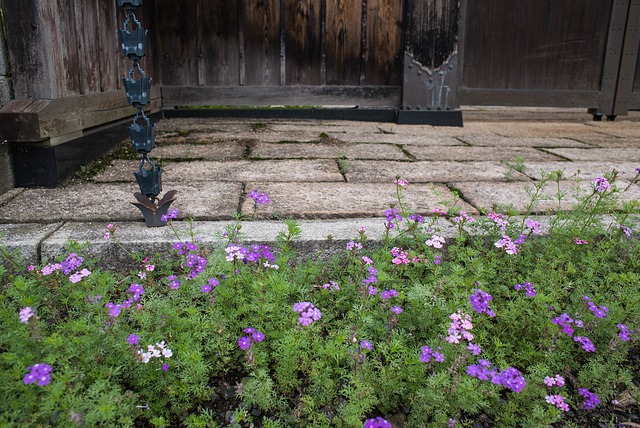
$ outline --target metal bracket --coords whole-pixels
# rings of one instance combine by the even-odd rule
[[[438,68],[430,70],[417,61],[410,53],[405,51],[404,58],[404,78],[402,103],[404,110],[453,110],[460,106],[457,92],[458,54],[454,53]]]

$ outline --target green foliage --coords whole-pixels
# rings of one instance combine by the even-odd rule
[[[408,411],[407,427],[446,426],[451,418],[469,425],[476,419],[491,421],[495,426],[544,426],[564,420],[565,412],[545,401],[546,395],[562,395],[571,409],[584,409],[581,387],[597,394],[601,402],[609,402],[625,390],[637,396],[629,357],[640,341],[640,245],[637,236],[638,202],[620,204],[615,172],[606,177],[613,185],[601,192],[594,187],[572,190],[579,203],[572,211],[565,210],[566,195],[558,189],[559,173],[546,174],[528,190],[532,200],[522,217],[509,212],[473,219],[448,202],[446,216],[457,225],[458,238],[443,248],[429,244],[437,230],[437,218],[417,218],[408,208],[401,181],[397,181],[395,207],[402,219],[391,219],[381,247],[369,249],[365,230],[358,230],[341,258],[298,260],[293,250],[301,232],[299,224],[290,219],[276,240],[277,250],[248,247],[234,257],[232,248],[242,246],[242,220],[239,216],[219,237],[229,252],[218,248],[200,248],[191,220],[186,240],[174,230],[182,248],[173,255],[132,255],[141,269],[127,274],[99,270],[87,256],[65,274],[62,267],[74,252],[82,257],[88,246],[68,242],[66,253],[42,266],[26,268],[22,260],[0,246],[5,263],[0,269],[0,396],[4,397],[0,424],[12,426],[131,426],[135,424],[197,427],[236,426],[259,421],[263,427],[360,426],[368,418]],[[516,368],[527,383],[519,393],[468,373],[483,358],[497,369]],[[556,191],[550,224],[540,226],[548,237],[538,237],[530,221],[547,185]],[[452,315],[459,312],[471,316],[473,339],[447,342]],[[49,384],[24,383],[25,375],[35,363],[52,366]],[[292,306],[299,302],[311,302],[322,316],[303,326]],[[473,310],[470,298],[478,289],[491,295],[493,315]],[[233,422],[223,421],[212,403],[216,393],[225,410],[233,408]],[[557,320],[564,313],[571,319],[572,336],[565,333]],[[544,379],[558,375],[568,380],[564,386],[546,386]],[[587,336],[596,351],[586,351],[574,338]],[[83,268],[92,272],[73,283],[69,277]],[[535,296],[514,287],[527,282],[535,288]],[[29,306],[35,314],[24,323],[19,312]],[[441,359],[423,357],[425,347],[441,353]],[[630,340],[623,340],[619,323],[628,325]],[[466,347],[470,341],[483,349],[478,356]],[[515,242],[516,251],[507,251],[505,236]],[[135,297],[131,284],[142,285],[144,292]],[[607,308],[606,316],[598,314],[590,305]],[[256,329],[265,339],[257,340],[247,328]],[[117,315],[106,305],[121,305]],[[243,337],[251,343],[243,349],[239,346]]]

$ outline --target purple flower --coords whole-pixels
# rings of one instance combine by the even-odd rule
[[[138,284],[134,283],[133,282],[127,291],[129,292],[133,292],[134,293],[133,300],[139,300],[141,295],[145,292],[142,286]]]
[[[26,368],[30,371],[24,376],[24,384],[27,385],[37,381],[38,386],[44,386],[49,384],[51,378],[50,373],[52,369],[49,365],[45,364],[37,364]]]
[[[257,331],[252,334],[252,338],[253,338],[255,342],[259,342],[263,340],[264,340],[265,337],[264,334],[258,331]]]
[[[209,293],[207,292],[211,291],[211,286],[210,286],[207,284],[203,284],[201,287],[202,294],[203,293]]]
[[[583,349],[587,352],[594,352],[595,348],[592,342],[586,337],[576,336],[573,341],[580,342]]]
[[[438,362],[443,362],[444,360],[444,355],[437,351],[441,349],[442,348],[438,347],[437,346],[437,350],[433,350],[433,349],[427,346],[423,346],[421,349],[420,361],[425,362],[425,363],[429,362],[432,357]]]
[[[302,326],[308,326],[313,321],[318,321],[321,317],[321,312],[316,308],[309,302],[299,302],[293,305],[293,310],[301,315],[298,320]]]
[[[394,220],[402,221],[403,218],[399,213],[397,209],[392,209],[385,211],[384,214],[387,220],[391,225],[393,221]]]
[[[373,287],[374,286],[369,286],[368,291],[369,294],[372,295],[376,295],[377,293],[377,288]]]
[[[241,336],[243,337],[239,337],[238,342],[240,349],[244,350],[250,347],[251,343],[251,339],[250,338],[246,336]]]
[[[455,419],[451,418],[450,418],[447,426],[450,428],[453,428],[455,424]]]
[[[367,420],[364,425],[364,428],[392,428],[392,427],[391,423],[380,417],[375,418]]]
[[[472,295],[469,299],[474,310],[479,313],[485,312],[491,316],[489,313],[490,308],[489,307],[489,303],[492,299],[492,296],[485,292],[477,289],[474,289],[476,293]]]
[[[633,331],[628,330],[627,326],[623,324],[617,324],[617,328],[618,326],[621,330],[620,334],[619,332],[619,337],[624,341],[628,341],[630,340],[629,333]]]
[[[363,349],[372,350],[372,344],[369,342],[365,340],[362,340],[360,343],[360,344]]]
[[[177,276],[173,275],[171,275],[166,278],[171,282],[169,284],[171,289],[179,289],[179,286],[181,282],[177,280]]]
[[[601,193],[611,188],[611,186],[607,179],[603,177],[599,177],[595,179],[591,182],[596,186],[594,186],[596,191]]]
[[[269,203],[270,201],[269,196],[264,193],[258,193],[257,189],[255,189],[247,196],[250,198],[255,200],[254,205],[254,207],[265,204]]]
[[[403,310],[400,306],[394,306],[389,309],[394,313],[396,314],[400,314],[404,311]]]
[[[167,371],[168,371],[169,367],[169,364],[168,363],[164,363],[162,367],[162,370]]]
[[[130,347],[131,346],[138,344],[140,337],[132,333],[126,340],[130,343]]]
[[[481,349],[479,345],[475,344],[474,344],[470,342],[467,347],[467,350],[473,351],[472,352],[475,357],[481,353]]]
[[[585,410],[590,410],[595,408],[595,406],[600,404],[600,401],[596,394],[589,392],[588,390],[583,388],[579,388],[578,391],[580,394],[584,396],[585,400],[583,403]]]
[[[110,308],[109,315],[113,317],[118,317],[122,309],[120,305],[115,305],[114,303],[110,302],[105,305],[109,310]]]
[[[523,288],[526,290],[525,294],[533,298],[536,294],[535,290],[532,284],[528,282],[525,282],[524,285],[518,284],[517,284],[513,287],[517,290]]]

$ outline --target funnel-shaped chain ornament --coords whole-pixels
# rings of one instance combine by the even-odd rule
[[[158,168],[149,158],[146,154],[145,154],[141,163],[140,164],[138,173],[134,173],[142,194],[151,199],[154,199],[162,191],[161,178],[162,168]],[[148,169],[143,168],[145,159],[152,168]]]
[[[127,11],[135,10],[135,8],[141,6],[142,4],[142,0],[118,0],[118,6],[124,7]]]
[[[150,152],[155,146],[155,132],[156,124],[151,125],[147,116],[140,110],[139,110],[132,125],[127,128],[133,145],[133,149],[144,156]],[[146,121],[146,126],[142,126],[138,125],[137,121],[140,114]]]
[[[155,146],[155,124],[151,125],[142,108],[150,102],[152,78],[146,77],[138,61],[146,55],[146,49],[147,31],[142,28],[134,13],[135,9],[142,5],[142,0],[117,0],[119,6],[123,6],[127,12],[127,18],[122,29],[117,29],[123,55],[133,61],[132,66],[127,78],[122,79],[125,89],[128,103],[138,109],[132,124],[128,129],[134,150],[143,156],[138,171],[133,173],[141,191],[133,194],[138,202],[130,202],[140,209],[145,219],[147,227],[156,227],[166,225],[168,208],[176,198],[177,191],[173,190],[167,192],[159,201],[158,196],[162,189],[161,177],[163,168],[158,167],[150,160],[148,155]],[[137,80],[132,77],[136,67],[142,77]],[[140,116],[146,121],[146,125],[137,123]],[[130,32],[127,27],[133,20],[132,28]],[[144,168],[147,161],[148,167]]]
[[[118,34],[121,45],[123,56],[127,57],[132,60],[137,61],[146,55],[146,42],[148,30],[144,30],[141,26],[141,23],[138,21],[133,13],[129,13],[127,19],[124,24],[124,29],[118,29]],[[129,32],[127,26],[131,18],[138,27]]]
[[[133,105],[134,107],[139,108],[149,103],[152,78],[146,77],[144,72],[140,67],[139,63],[135,62],[128,74],[128,78],[124,78],[122,79],[127,96],[128,103]],[[139,80],[136,80],[132,77],[135,67],[137,67],[142,76]]]

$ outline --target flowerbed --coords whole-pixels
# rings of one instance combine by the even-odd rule
[[[195,233],[185,238],[177,235],[173,255],[132,255],[141,267],[127,275],[98,270],[84,254],[82,245],[69,243],[69,253],[41,266],[22,266],[18,259],[1,250],[15,264],[10,270],[0,268],[2,341],[0,393],[4,398],[0,423],[11,426],[254,426],[258,427],[313,426],[377,427],[392,426],[385,418],[400,414],[405,426],[470,426],[481,419],[486,426],[524,426],[573,425],[567,414],[587,414],[612,403],[637,414],[637,401],[618,402],[619,396],[636,397],[639,390],[627,361],[640,336],[640,247],[633,219],[640,203],[619,204],[615,172],[576,192],[580,204],[571,211],[562,211],[563,194],[557,193],[558,209],[547,225],[534,216],[513,217],[506,206],[476,218],[447,205],[425,218],[408,210],[402,194],[406,181],[397,179],[397,204],[385,213],[387,232],[380,247],[367,252],[367,231],[360,228],[340,258],[297,260],[290,244],[301,234],[297,224],[289,220],[275,247],[243,246],[240,219],[220,237],[221,248],[202,248]],[[438,222],[446,217],[458,226],[458,237],[448,244],[438,233]],[[530,211],[540,199],[540,189],[561,179],[559,173],[547,175],[531,189]],[[108,225],[104,236],[118,244],[117,225]],[[254,191],[255,210],[270,199]]]

